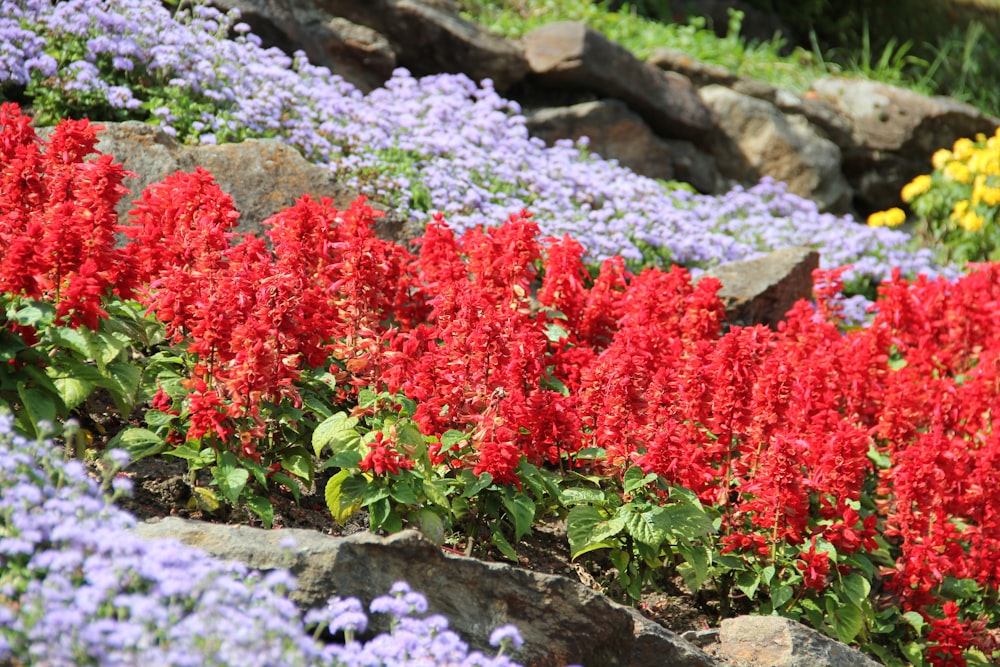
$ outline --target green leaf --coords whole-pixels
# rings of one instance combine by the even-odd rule
[[[349,416],[346,412],[338,412],[321,422],[313,433],[312,444],[314,453],[318,457],[327,446],[337,453],[349,449],[355,449],[360,442],[360,436],[355,429],[358,423],[358,418]]]
[[[53,382],[58,391],[60,397],[69,412],[71,411],[86,401],[95,388],[95,384],[74,376],[69,377],[54,378]]]
[[[925,623],[923,616],[919,612],[913,611],[903,613],[903,616],[909,625],[911,625],[917,633],[921,633]]]
[[[295,480],[281,472],[275,472],[271,478],[274,483],[285,486],[292,494],[297,504],[301,501],[300,494],[301,496],[300,486]]]
[[[600,489],[580,487],[570,487],[561,491],[559,495],[560,502],[565,506],[584,504],[599,504],[603,502],[604,498],[604,492]]]
[[[141,378],[141,372],[137,367],[129,363],[121,361],[115,361],[108,364],[106,368],[107,376],[104,385],[109,390],[119,412],[126,417],[131,414],[135,406],[138,395]]]
[[[123,334],[118,332],[98,331],[96,335],[95,353],[94,360],[99,368],[103,370],[113,361],[118,357],[121,351],[133,344],[131,339]]]
[[[512,562],[516,563],[519,562],[515,549],[500,531],[498,527],[495,527],[491,536],[491,542],[505,558]]]
[[[609,520],[595,507],[587,505],[580,505],[571,509],[567,516],[567,535],[573,559],[584,553],[595,549],[613,546],[605,541],[621,532],[625,526],[624,518],[617,516]]]
[[[711,551],[705,546],[701,545],[678,544],[677,549],[687,566],[678,568],[689,590],[693,593],[697,593],[708,578],[712,555]]]
[[[639,512],[631,505],[623,505],[617,513],[623,517],[627,531],[636,541],[654,548],[658,547],[667,539],[667,533],[657,525],[657,509]]]
[[[281,457],[281,465],[283,469],[309,483],[312,479],[314,471],[312,458],[306,449],[302,447],[294,447],[283,453]]]
[[[562,326],[556,322],[548,321],[545,326],[545,334],[548,340],[553,343],[557,343],[562,339],[569,337],[569,332]]]
[[[477,479],[471,470],[464,470],[460,473],[462,481],[466,481],[466,485],[460,497],[470,498],[476,495],[484,489],[490,486],[493,481],[492,475],[487,472],[482,473]]]
[[[771,589],[771,599],[772,609],[777,610],[784,606],[788,601],[792,599],[794,595],[794,591],[792,587],[780,583],[775,587]]]
[[[839,602],[832,597],[827,597],[826,602],[827,620],[831,622],[839,640],[845,643],[851,643],[860,632],[863,626],[863,613],[858,607],[852,604]]]
[[[439,546],[444,544],[445,538],[445,524],[441,517],[436,512],[429,508],[423,508],[408,517],[418,526],[419,531],[428,539]]]
[[[199,467],[203,467],[212,463],[215,461],[215,452],[210,448],[206,448],[199,450],[188,442],[173,449],[164,452],[165,455],[172,456],[184,459],[189,462],[189,466],[193,465]]]
[[[753,599],[761,582],[760,575],[753,571],[744,571],[737,576],[736,585],[749,599]]]
[[[391,484],[390,492],[390,496],[395,500],[403,505],[416,506],[420,504],[420,502],[411,483],[407,480],[399,480]]]
[[[381,497],[368,504],[370,524],[371,530],[376,530],[384,524],[388,519],[392,510],[388,497]]]
[[[54,320],[55,310],[53,306],[45,303],[32,301],[25,304],[12,311],[8,310],[7,318],[13,321],[20,325],[37,329],[43,329]]]
[[[245,468],[239,467],[235,456],[230,452],[224,452],[220,458],[219,464],[212,469],[213,477],[217,484],[222,495],[231,503],[235,505],[238,501],[240,495],[248,482],[250,474]]]
[[[360,452],[354,451],[343,451],[331,457],[320,466],[320,469],[327,469],[332,467],[343,468],[357,468],[363,457]]]
[[[146,457],[162,453],[167,447],[165,440],[153,432],[143,428],[134,427],[122,430],[108,441],[107,448],[120,448],[129,453],[132,461],[136,461]]]
[[[400,443],[412,446],[412,447],[421,448],[425,446],[424,437],[418,428],[411,422],[396,423],[396,433],[397,439]]]
[[[425,496],[429,502],[436,506],[446,509],[450,509],[453,505],[449,503],[448,494],[449,489],[446,481],[438,479],[428,479],[423,482],[422,489]],[[466,503],[467,508],[468,502],[460,498],[455,501],[462,500]]]
[[[338,524],[342,524],[360,509],[362,501],[363,485],[360,490],[348,483],[354,479],[349,470],[341,470],[328,480],[324,493],[326,504],[333,518]]]
[[[51,392],[42,389],[28,387],[21,381],[16,389],[23,408],[28,417],[33,424],[37,424],[41,421],[46,421],[54,425],[61,406],[61,400]]]
[[[655,473],[644,473],[640,467],[636,466],[631,466],[625,473],[622,479],[624,492],[630,494],[656,480],[657,477]]]
[[[189,507],[212,513],[219,509],[220,503],[216,494],[210,489],[203,487],[194,487],[192,490],[192,495],[188,503]]]
[[[504,490],[503,503],[513,521],[515,529],[515,541],[520,541],[523,536],[531,531],[532,526],[535,514],[535,506],[531,499],[522,493],[508,487]]]
[[[691,541],[712,534],[715,530],[711,517],[700,505],[685,501],[679,501],[662,507],[662,511],[657,516],[658,525],[670,535],[681,541]]]
[[[455,430],[446,430],[440,437],[441,445],[440,452],[446,452],[464,440],[468,439],[468,435],[463,432]]]
[[[49,338],[53,345],[71,350],[84,359],[96,361],[98,357],[97,340],[94,333],[85,327],[76,328],[64,327],[52,327],[49,331]]]
[[[861,607],[867,601],[871,588],[870,582],[858,573],[853,573],[844,578],[841,587],[847,600],[856,606]]]
[[[261,496],[254,494],[250,494],[246,499],[246,503],[250,510],[252,511],[262,520],[264,527],[269,529],[273,526],[274,510],[272,503],[267,499]]]

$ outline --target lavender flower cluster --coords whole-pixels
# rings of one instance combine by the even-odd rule
[[[345,644],[323,644],[307,632],[304,624],[317,626],[316,636],[322,629],[363,631],[368,621],[357,600],[333,600],[324,610],[309,612],[304,620],[285,594],[294,588],[294,579],[284,570],[261,574],[236,563],[224,563],[174,541],[145,541],[128,532],[136,519],[110,503],[79,461],[62,459],[61,450],[49,441],[31,441],[13,433],[11,416],[0,413],[0,664],[48,665],[52,667],[162,665],[190,667],[330,665],[340,667],[460,665],[464,667],[517,667],[502,651],[520,646],[521,638],[511,626],[498,629],[493,639],[502,652],[494,658],[471,652],[441,616],[417,617],[428,609],[425,597],[398,583],[388,595],[372,601],[371,612],[391,614],[393,630],[363,643],[352,638]],[[116,477],[109,486],[122,492],[126,481]],[[117,452],[111,471],[124,463]]]
[[[60,62],[57,79],[68,86],[93,87],[115,105],[148,105],[153,121],[186,140],[207,143],[240,136],[277,136],[301,149],[308,158],[331,167],[341,180],[421,221],[440,210],[456,230],[499,223],[522,207],[531,210],[545,235],[571,234],[582,242],[595,262],[618,253],[631,262],[676,263],[697,269],[748,258],[794,244],[819,249],[824,268],[854,264],[845,279],[867,278],[877,283],[898,266],[904,275],[954,273],[954,268],[937,266],[931,250],[913,250],[909,235],[895,230],[867,228],[852,219],[819,213],[814,203],[786,192],[782,185],[767,180],[750,189],[736,188],[723,196],[705,196],[670,190],[663,183],[634,174],[617,163],[587,153],[586,143],[559,142],[549,147],[530,135],[517,103],[502,98],[487,80],[478,85],[463,75],[439,75],[417,79],[401,69],[381,88],[365,96],[328,70],[310,65],[301,52],[290,58],[275,49],[265,49],[234,11],[226,14],[198,4],[173,16],[157,0],[66,0],[0,0],[0,16],[19,16],[17,28],[0,32],[0,54],[24,53],[30,58],[5,76],[14,82],[51,75],[52,61],[39,50],[39,38],[53,51],[69,37],[87,36],[85,55],[71,62]],[[106,86],[96,65],[109,59],[119,73],[137,67],[166,82],[181,102],[146,99],[143,87]]]

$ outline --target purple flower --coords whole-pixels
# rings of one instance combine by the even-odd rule
[[[510,647],[516,650],[522,647],[524,643],[519,631],[515,625],[508,624],[497,628],[491,633],[489,641],[491,646],[504,648]]]

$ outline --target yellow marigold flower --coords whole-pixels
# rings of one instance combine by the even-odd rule
[[[984,133],[980,132],[978,133],[977,133],[975,137],[976,143],[982,143],[986,141],[986,136]]]
[[[943,172],[946,178],[960,183],[967,184],[971,182],[971,174],[969,169],[964,163],[957,161],[951,161],[945,165]]]
[[[1000,188],[986,184],[986,176],[979,176],[976,180],[972,195],[972,205],[982,203],[988,206],[993,207],[1000,205]]]
[[[953,151],[956,159],[961,160],[967,159],[976,150],[973,141],[968,138],[960,138],[954,142]]]
[[[931,186],[931,176],[926,174],[917,176],[910,182],[901,189],[901,197],[904,202],[908,203],[912,202],[915,198],[927,192]]]
[[[966,231],[973,232],[977,232],[982,229],[985,221],[983,216],[977,214],[973,211],[967,211],[962,217],[959,223]]]
[[[969,206],[969,201],[965,200],[959,200],[954,204],[952,213],[951,218],[956,221],[968,210]]]
[[[946,149],[939,149],[932,155],[932,164],[935,169],[940,169],[955,157],[952,152]],[[997,131],[1000,131],[999,127]]]
[[[868,216],[867,223],[869,227],[895,227],[905,222],[906,216],[904,212],[899,207],[894,207],[884,211],[877,211]]]

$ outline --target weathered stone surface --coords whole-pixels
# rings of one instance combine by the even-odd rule
[[[653,178],[668,180],[681,180],[690,184],[703,193],[717,192],[721,180],[713,157],[684,140],[662,138],[656,135],[643,120],[621,101],[605,99],[580,103],[568,106],[533,109],[525,112],[529,132],[550,144],[559,139],[577,139],[588,136],[590,150],[603,157],[615,160],[637,173]]]
[[[312,64],[325,67],[364,91],[369,91],[384,84],[396,66],[396,55],[387,39],[374,30],[323,10],[309,0],[216,0],[212,3],[224,11],[235,8],[240,11],[242,18],[262,40],[264,46],[274,46],[290,54],[298,50],[304,51]]]
[[[635,642],[631,656],[630,667],[724,667],[725,662],[707,653],[677,634],[647,619],[634,609],[628,609],[635,623]]]
[[[672,633],[660,631],[632,611],[569,579],[447,554],[412,530],[384,538],[365,532],[342,538],[326,536],[314,531],[294,529],[269,531],[251,527],[208,524],[173,517],[138,525],[134,532],[146,539],[173,538],[222,559],[240,561],[257,570],[288,568],[298,579],[298,588],[291,596],[303,609],[321,606],[332,595],[357,597],[367,604],[375,596],[384,594],[395,581],[405,580],[428,597],[430,611],[447,615],[451,627],[475,648],[492,652],[487,640],[492,629],[508,622],[518,625],[526,645],[513,656],[527,666],[552,667],[575,663],[589,667],[656,667],[668,665],[679,667],[719,667],[725,665]],[[291,550],[282,548],[281,543],[290,538],[296,542]],[[656,663],[656,654],[670,658]]]
[[[861,208],[874,210],[898,205],[900,187],[913,177],[930,169],[929,157],[937,148],[948,147],[959,137],[973,137],[977,132],[991,133],[1000,123],[1000,119],[985,114],[971,106],[948,98],[924,96],[916,92],[876,82],[828,76],[812,83],[817,96],[837,109],[851,124],[850,144],[843,145],[844,170],[854,188]]]
[[[742,94],[721,86],[713,85],[700,89],[701,97],[714,112],[724,136],[719,138],[712,149],[723,175],[751,184],[766,175],[787,183],[789,192],[815,200],[822,210],[844,212],[851,207],[852,190],[841,170],[840,149],[829,140],[819,135],[804,117],[797,115],[786,115],[769,102]]]
[[[812,273],[819,265],[819,256],[817,252],[807,248],[794,247],[777,250],[757,259],[730,263],[717,267],[708,273],[719,279],[723,283],[718,295],[725,305],[727,318],[731,324],[744,326],[763,324],[775,328],[796,301],[811,298],[813,284]]]
[[[879,664],[857,650],[835,641],[801,624],[789,619],[773,616],[743,616],[722,621],[717,652],[720,657],[744,667],[875,667]]]
[[[173,138],[152,126],[134,121],[122,123],[102,123],[106,129],[98,133],[97,150],[113,155],[127,169],[137,174],[139,178],[128,178],[125,183],[132,195],[123,198],[118,207],[119,218],[124,220],[133,200],[148,186],[177,171],[191,172],[199,165],[210,171],[221,188],[232,196],[236,207],[241,213],[239,231],[257,232],[262,229],[260,223],[275,213],[291,205],[304,194],[330,197],[338,208],[345,208],[357,197],[355,193],[337,183],[329,170],[307,161],[291,146],[272,139],[250,140],[234,144],[199,146],[180,145]]]
[[[543,85],[575,87],[596,91],[600,96],[620,99],[643,118],[655,131],[663,136],[698,141],[704,139],[714,126],[712,114],[699,98],[691,82],[685,77],[674,72],[666,72],[637,59],[624,48],[581,23],[573,22],[557,22],[540,27],[523,36],[524,52],[531,70]]]
[[[527,125],[532,135],[540,138],[550,145],[560,139],[576,140],[582,137],[589,137],[589,149],[605,158],[618,160],[621,164],[640,174],[669,181],[674,175],[670,148],[665,141],[655,135],[639,116],[630,111],[625,104],[617,100],[601,100],[564,107],[537,109],[526,112]]]
[[[153,126],[133,121],[121,123],[100,123],[106,128],[99,132],[97,150],[111,155],[127,169],[138,176],[126,178],[124,184],[131,192],[122,198],[116,209],[121,221],[127,221],[127,213],[146,187],[178,171],[191,172],[199,165],[212,173],[217,184],[233,197],[235,207],[241,214],[237,231],[259,233],[263,230],[261,223],[270,216],[290,206],[305,193],[315,198],[329,197],[337,208],[346,209],[357,197],[358,193],[338,183],[328,169],[307,161],[291,146],[274,139],[248,140],[240,143],[215,146],[184,146]],[[423,232],[396,213],[374,204],[386,214],[376,224],[376,232],[383,238],[406,242]],[[51,132],[51,128],[39,128],[38,133],[43,139]]]

